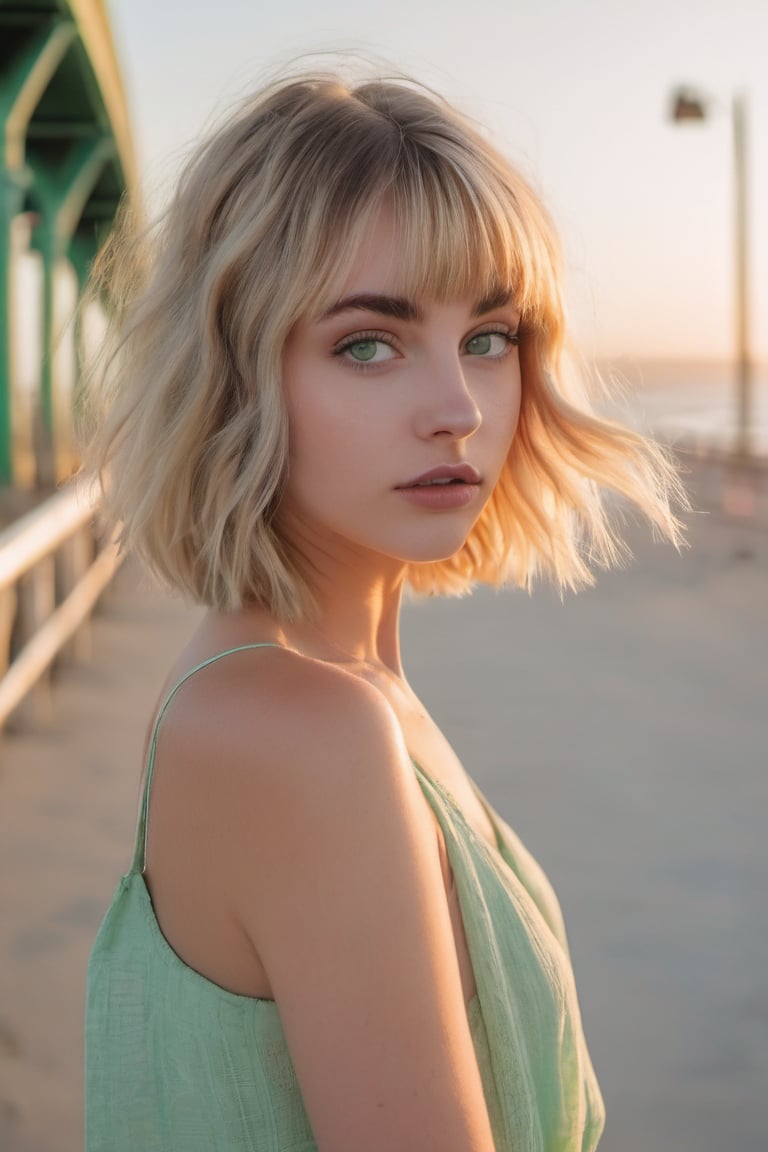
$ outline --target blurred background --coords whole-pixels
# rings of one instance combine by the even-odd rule
[[[636,559],[577,597],[511,593],[407,606],[404,623],[406,664],[413,682],[479,784],[542,862],[564,903],[587,1035],[609,1112],[602,1148],[629,1152],[764,1152],[768,1144],[764,1099],[768,1078],[768,861],[762,825],[766,802],[768,583],[768,8],[762,0],[505,0],[403,2],[287,0],[270,8],[238,0],[118,0],[0,0],[0,194],[0,697],[0,1068],[0,1148],[9,1152],[71,1152],[82,1146],[82,1017],[86,955],[130,848],[145,723],[170,660],[194,627],[200,613],[164,596],[91,527],[91,509],[64,484],[77,465],[71,413],[79,401],[78,350],[100,338],[99,306],[76,311],[92,263],[125,192],[150,216],[162,210],[190,146],[256,86],[286,65],[332,66],[340,53],[385,72],[404,71],[438,90],[481,123],[543,195],[563,237],[568,308],[575,337],[590,365],[620,387],[610,410],[667,441],[678,454],[694,503],[685,553],[658,544],[634,521],[626,526]]]

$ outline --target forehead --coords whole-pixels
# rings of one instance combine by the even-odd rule
[[[429,301],[467,300],[493,307],[517,295],[505,269],[489,258],[486,252],[468,250],[465,234],[459,223],[455,229],[444,227],[439,234],[407,213],[397,213],[391,201],[386,200],[344,230],[337,247],[337,257],[332,274],[326,277],[315,308],[310,309],[313,319],[318,319],[337,309],[339,302],[350,297],[378,295],[411,302],[418,307]]]
[[[345,270],[342,281],[335,286],[340,296],[350,295],[368,289],[372,284],[377,290],[393,295],[398,294],[403,285],[403,272],[406,262],[403,230],[396,221],[391,203],[385,202],[378,209],[371,220],[363,225],[351,254],[351,261]]]

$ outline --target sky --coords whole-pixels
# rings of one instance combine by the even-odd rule
[[[270,5],[243,0],[111,0],[108,4],[132,120],[135,145],[148,203],[160,206],[194,140],[275,70],[306,54],[352,53],[387,71],[395,67],[430,85],[480,122],[541,194],[559,228],[565,251],[567,304],[572,327],[586,353],[616,360],[641,358],[726,359],[734,353],[735,333],[731,102],[735,92],[745,92],[749,109],[750,329],[754,358],[768,361],[768,19],[768,0],[459,0],[280,0]],[[708,96],[710,114],[703,124],[673,124],[667,116],[671,89],[684,82]]]

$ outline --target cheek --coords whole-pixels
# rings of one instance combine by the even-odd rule
[[[390,428],[392,413],[383,398],[383,391],[372,388],[370,381],[357,381],[343,376],[335,364],[304,364],[300,362],[288,365],[284,381],[291,458],[297,465],[322,458],[328,467],[346,460],[350,467],[357,460],[363,465],[385,436],[385,428]]]
[[[316,380],[317,387],[294,388],[289,394],[287,406],[289,425],[289,489],[305,508],[311,509],[340,507],[348,502],[351,494],[350,476],[364,478],[373,453],[372,431],[377,425],[357,407],[346,402],[340,389],[322,388],[322,380]]]
[[[319,402],[316,397],[311,401],[288,410],[289,424],[289,448],[292,465],[298,470],[323,469],[329,479],[341,470],[352,466],[356,460],[365,461],[371,434],[371,419],[359,419],[356,414],[339,405]]]
[[[521,388],[518,380],[512,382],[510,386],[506,387],[495,396],[484,414],[484,422],[490,430],[499,449],[503,454],[507,452],[514,438],[519,422],[521,407]]]
[[[519,377],[505,393],[503,404],[506,416],[506,420],[507,426],[513,429],[516,426],[521,408],[522,395],[522,391]]]
[[[522,403],[522,398],[519,389],[516,395],[510,416],[509,431],[510,440],[513,439],[519,426]]]
[[[513,435],[517,427],[522,406],[522,376],[520,364],[518,363],[512,386],[509,391],[508,400],[509,422],[510,434]]]
[[[314,370],[294,360],[286,365],[284,380],[285,397],[289,431],[289,451],[292,468],[297,468],[319,456],[326,450],[332,450],[335,428],[332,410],[324,399],[325,391],[322,371]]]

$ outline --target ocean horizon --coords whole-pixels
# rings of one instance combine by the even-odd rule
[[[695,450],[715,449],[722,452],[732,450],[736,443],[738,414],[737,369],[733,361],[723,360],[659,358],[597,357],[591,361],[603,380],[613,386],[608,411],[629,421],[635,427],[646,430],[671,443],[682,443]],[[757,456],[768,457],[768,362],[754,363],[749,426],[751,452]]]

